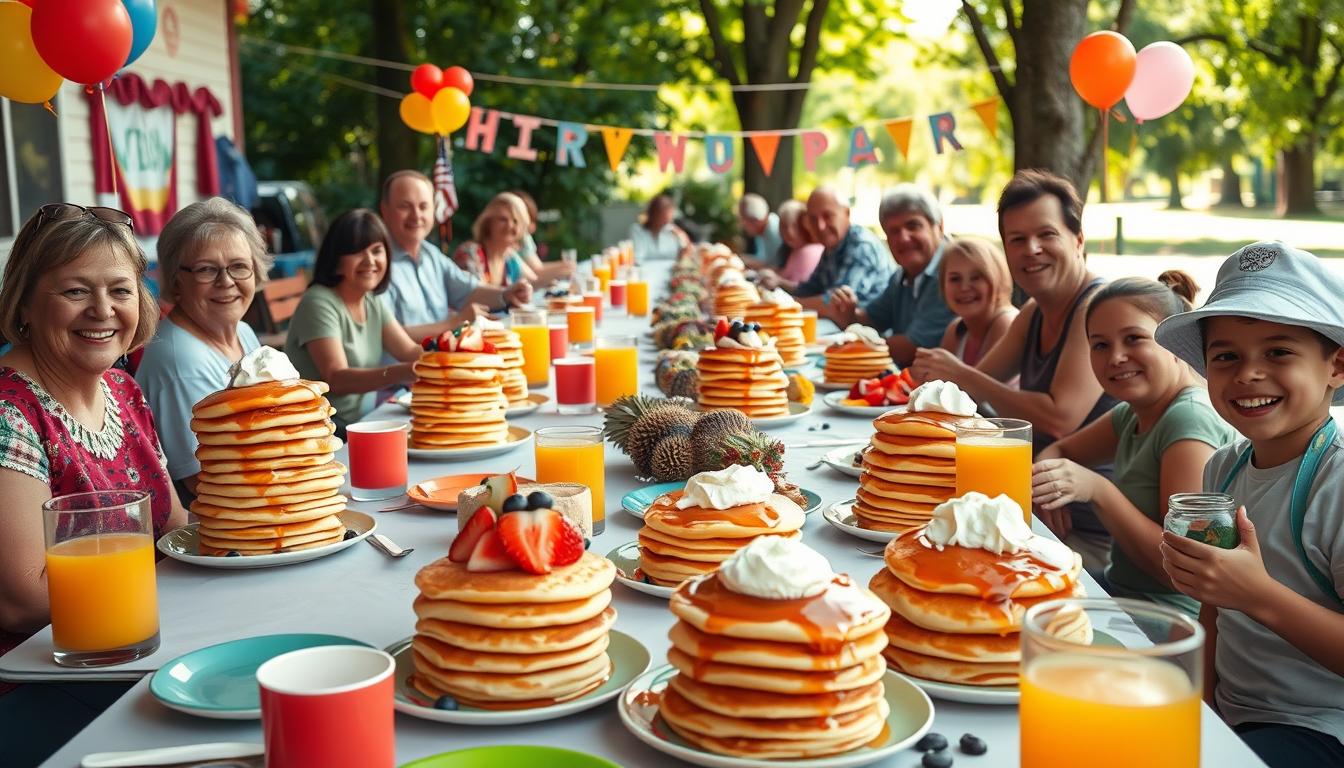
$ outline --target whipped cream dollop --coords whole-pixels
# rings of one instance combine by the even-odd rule
[[[230,380],[229,387],[234,388],[278,381],[292,381],[302,378],[286,354],[271,347],[261,346],[231,365],[229,369]]]
[[[910,392],[908,408],[908,412],[937,412],[968,417],[976,415],[977,405],[974,400],[954,383],[941,380],[932,380],[917,387]]]
[[[768,475],[753,466],[733,465],[721,470],[704,472],[694,475],[687,481],[683,495],[676,503],[678,510],[691,507],[710,508],[720,510],[742,505],[762,502],[774,491],[775,485]]]
[[[979,492],[970,492],[939,504],[933,511],[931,520],[924,529],[924,537],[941,551],[944,547],[953,546],[983,549],[999,555],[1028,552],[1046,564],[1065,570],[1072,568],[1074,557],[1072,550],[1062,543],[1034,534],[1025,521],[1023,511],[1015,501],[1003,494],[991,498]]]
[[[474,319],[472,324],[477,328],[483,331],[488,330],[502,330],[506,327],[504,323],[500,321],[484,316],[479,316]]]
[[[717,572],[720,582],[730,591],[759,598],[785,600],[813,597],[825,591],[835,576],[830,564],[824,557],[795,538],[768,535],[755,537],[747,546],[738,550],[721,564]]]
[[[782,289],[776,288],[761,292],[760,297],[761,303],[769,304],[779,306],[795,306],[800,305],[792,296]]]
[[[719,274],[716,286],[718,288],[723,288],[733,286],[749,287],[751,285],[747,282],[743,272],[734,268],[726,268]]]
[[[885,346],[885,342],[880,333],[874,328],[855,323],[847,326],[839,336],[840,343],[858,341],[875,346]]]
[[[775,340],[768,337],[763,339],[761,334],[753,330],[744,330],[734,339],[726,335],[716,340],[715,345],[720,348],[737,349],[762,349],[775,347]]]

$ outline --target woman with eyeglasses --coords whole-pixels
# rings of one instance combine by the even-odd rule
[[[260,345],[254,331],[242,320],[272,263],[253,220],[246,211],[221,197],[190,204],[174,215],[161,233],[157,245],[163,300],[172,306],[146,350],[135,375],[155,417],[160,439],[168,457],[168,470],[185,505],[194,499],[200,465],[194,454],[198,440],[190,427],[192,406],[207,395],[228,386],[228,368]]]

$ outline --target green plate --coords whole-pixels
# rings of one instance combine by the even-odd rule
[[[559,748],[542,746],[489,746],[444,753],[406,763],[400,768],[499,768],[503,766],[544,766],[548,768],[620,768],[617,764],[594,756]]]
[[[681,490],[685,487],[687,481],[674,481],[652,485],[637,489],[626,494],[621,501],[622,509],[634,516],[642,520],[647,509],[656,499],[666,493]],[[805,488],[799,488],[808,503],[804,510],[808,515],[821,507],[822,499],[818,494]]]

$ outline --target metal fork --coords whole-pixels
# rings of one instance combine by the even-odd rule
[[[392,558],[399,558],[407,556],[413,552],[415,548],[402,548],[385,535],[376,533],[368,537],[367,541],[375,548]]]
[[[867,550],[861,547],[856,547],[856,550],[863,556],[880,558],[884,557],[885,547],[874,550]]]

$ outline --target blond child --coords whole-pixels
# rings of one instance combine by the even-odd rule
[[[1005,257],[1000,249],[989,241],[976,238],[954,238],[945,245],[939,271],[939,281],[946,304],[957,317],[946,328],[940,346],[954,354],[967,365],[972,366],[1005,334],[1018,312],[1011,302],[1013,284]]]

